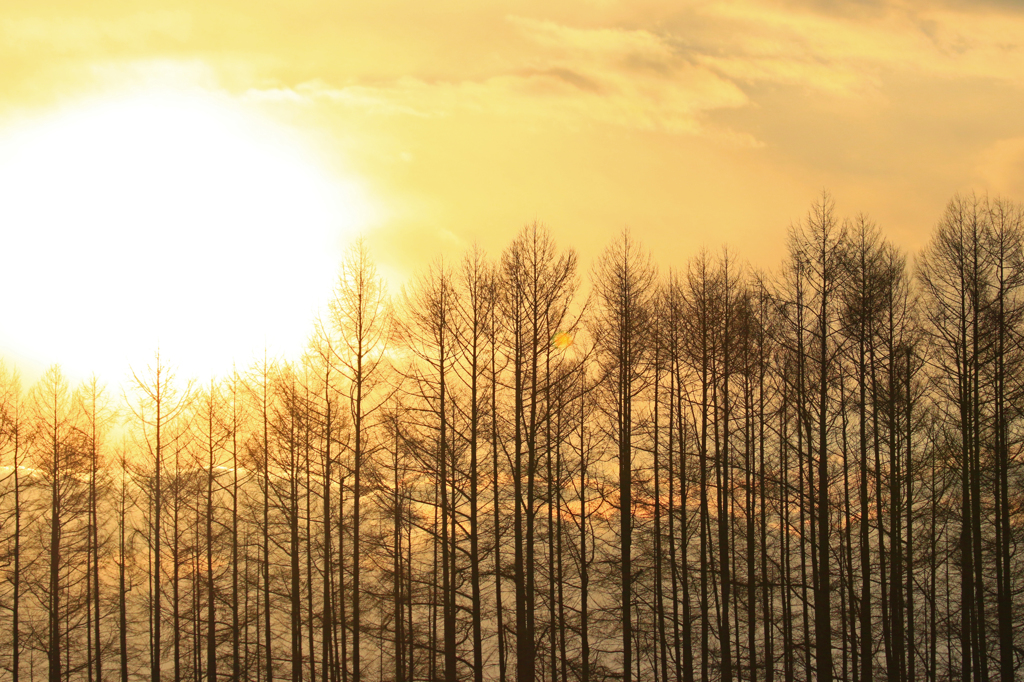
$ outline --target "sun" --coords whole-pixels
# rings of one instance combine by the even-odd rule
[[[0,353],[33,370],[57,361],[73,374],[99,373],[105,380],[121,381],[130,365],[144,364],[157,349],[185,374],[203,376],[230,371],[233,362],[244,365],[264,352],[294,354],[307,337],[314,312],[330,294],[342,248],[356,233],[369,227],[370,205],[361,184],[332,170],[298,131],[258,115],[224,97],[152,91],[90,101],[0,131],[0,233],[3,237],[0,283],[3,293]]]

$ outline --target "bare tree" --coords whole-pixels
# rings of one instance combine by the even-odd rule
[[[152,562],[151,573],[149,577],[152,600],[150,607],[150,674],[153,682],[160,682],[162,671],[162,622],[164,617],[162,600],[163,584],[163,530],[165,474],[165,450],[177,434],[169,427],[182,413],[190,400],[191,384],[180,390],[174,385],[174,373],[162,359],[158,350],[152,365],[147,366],[144,375],[132,370],[134,395],[125,399],[135,419],[141,449],[147,462],[152,462],[152,475],[148,485],[152,502],[148,539]]]
[[[812,582],[814,601],[814,667],[817,679],[828,682],[833,678],[831,590],[830,451],[834,446],[829,432],[835,418],[833,407],[833,387],[840,346],[838,335],[839,292],[843,277],[845,230],[836,217],[833,200],[826,192],[813,206],[804,222],[792,228],[790,240],[790,271],[800,295],[791,297],[787,305],[795,342],[792,347],[798,368],[797,395],[800,423],[804,436],[799,450],[807,467],[806,480],[814,494],[809,498]]]
[[[100,505],[106,486],[105,468],[101,448],[107,432],[115,416],[105,389],[94,375],[79,387],[74,396],[82,421],[80,428],[83,444],[87,451],[88,491],[87,569],[86,610],[88,623],[87,628],[87,678],[101,682],[104,650],[101,626],[105,606],[100,594],[101,553],[106,553],[106,534],[101,527]]]
[[[338,341],[333,348],[334,358],[347,385],[353,432],[353,512],[352,523],[353,549],[352,607],[353,627],[352,631],[353,681],[359,682],[361,678],[361,517],[364,492],[362,487],[364,460],[371,450],[368,435],[371,420],[387,394],[381,381],[387,362],[386,352],[391,335],[391,310],[383,280],[377,273],[365,243],[360,240],[355,243],[342,263],[338,286],[330,303],[331,322]]]
[[[21,635],[22,626],[23,574],[23,544],[27,519],[23,499],[26,437],[27,430],[22,409],[23,398],[19,373],[0,361],[0,454],[2,462],[9,462],[10,472],[2,478],[4,507],[0,511],[5,517],[3,528],[10,529],[10,535],[1,538],[3,545],[2,564],[10,569],[5,572],[5,578],[11,588],[9,600],[4,606],[10,609],[11,616],[9,645],[10,659],[8,666],[12,681],[16,682],[20,679],[21,657],[23,646]]]
[[[81,632],[89,625],[81,616],[86,603],[85,584],[87,578],[83,558],[87,559],[87,496],[88,490],[80,475],[87,471],[87,452],[76,428],[78,415],[68,383],[58,365],[50,367],[33,388],[29,398],[31,439],[35,457],[35,465],[49,500],[43,519],[49,534],[44,542],[47,579],[37,587],[47,620],[46,650],[48,667],[48,679],[52,682],[61,682],[65,672],[80,665],[77,654],[73,660],[69,652],[82,650]]]
[[[638,424],[633,414],[633,403],[648,384],[646,355],[649,347],[647,341],[653,320],[651,308],[655,271],[649,257],[633,239],[628,230],[624,230],[619,238],[604,253],[594,270],[594,287],[603,314],[596,316],[593,335],[596,340],[601,373],[610,399],[607,409],[612,425],[610,435],[618,448],[618,458],[621,619],[623,650],[622,676],[625,681],[632,678],[632,608],[633,602],[632,543],[633,505],[632,501],[633,449],[633,434]]]
[[[502,255],[500,268],[501,290],[499,308],[505,327],[503,352],[508,357],[511,370],[513,437],[512,471],[514,492],[514,567],[516,600],[517,679],[521,682],[533,682],[536,676],[537,631],[535,614],[536,584],[535,543],[537,505],[537,478],[540,469],[543,427],[542,405],[546,380],[542,359],[552,337],[562,328],[577,287],[575,253],[571,251],[558,255],[549,231],[537,222],[524,228]]]

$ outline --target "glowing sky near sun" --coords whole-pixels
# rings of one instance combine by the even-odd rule
[[[1024,200],[1024,6],[1011,2],[867,0],[856,2],[721,0],[594,0],[572,3],[389,0],[370,4],[284,0],[97,0],[6,0],[0,10],[0,230],[3,237],[5,312],[0,351],[79,365],[112,364],[154,342],[187,344],[199,326],[216,327],[205,348],[189,350],[215,368],[266,343],[299,344],[345,240],[363,231],[384,273],[398,281],[439,253],[458,253],[475,240],[495,255],[524,223],[540,219],[588,263],[623,226],[629,226],[662,267],[681,266],[698,248],[727,246],[760,267],[774,267],[783,253],[787,229],[826,187],[844,216],[866,211],[904,249],[919,249],[953,193],[975,190]],[[68,339],[105,334],[104,350]],[[165,161],[143,175],[132,171],[156,157]],[[146,263],[146,254],[161,253],[158,268]],[[163,314],[148,304],[163,296]]]
[[[371,216],[357,185],[326,175],[288,132],[217,98],[181,94],[137,92],[87,103],[41,117],[0,137],[0,181],[7,198],[0,206],[0,218],[7,227],[5,250],[11,257],[0,273],[0,287],[19,294],[6,297],[0,344],[17,358],[40,364],[51,357],[78,375],[90,368],[109,378],[148,361],[158,346],[186,374],[224,373],[235,361],[244,366],[267,349],[272,355],[301,349],[313,317],[334,286],[336,263],[345,241],[369,223]]]

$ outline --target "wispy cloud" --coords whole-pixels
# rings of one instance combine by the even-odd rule
[[[763,81],[800,85],[844,96],[857,96],[881,86],[888,73],[910,73],[947,78],[993,78],[1019,85],[1024,84],[1024,16],[1019,11],[952,7],[921,7],[915,3],[889,2],[872,4],[871,10],[852,15],[813,6],[771,4],[744,0],[708,3],[699,9],[701,15],[719,21],[716,33],[714,50],[706,43],[696,59],[725,75],[741,81]]]
[[[391,87],[379,87],[360,85],[334,86],[320,79],[303,82],[291,87],[249,88],[240,96],[244,100],[253,102],[290,103],[305,105],[320,103],[330,103],[376,115],[392,116],[401,115],[424,117],[444,114],[439,111],[429,111],[422,106],[420,94],[428,86],[418,79],[406,77],[397,80]]]
[[[643,130],[712,135],[749,145],[755,140],[709,125],[703,114],[714,110],[746,106],[748,100],[742,89],[729,79],[685,56],[669,39],[644,30],[586,29],[514,16],[507,19],[520,33],[530,48],[504,70],[482,77],[449,80],[401,77],[389,83],[333,85],[322,80],[304,82],[292,87],[249,88],[243,96],[255,101],[329,102],[382,115],[442,116],[467,111],[542,119],[558,119],[576,124],[587,121]]]

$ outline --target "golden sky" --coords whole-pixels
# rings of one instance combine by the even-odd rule
[[[577,247],[586,266],[614,234],[628,225],[664,267],[681,264],[703,245],[717,251],[723,244],[758,266],[773,267],[782,256],[786,230],[827,187],[844,216],[864,211],[908,251],[920,248],[953,193],[975,190],[1024,199],[1024,6],[1016,2],[810,1],[801,2],[592,0],[584,2],[327,2],[320,0],[64,0],[4,0],[0,16],[0,151],[22,145],[0,162],[0,178],[14,178],[22,208],[0,211],[3,233],[24,252],[11,257],[26,265],[0,283],[59,282],[25,308],[71,306],[81,315],[78,329],[101,336],[87,297],[68,302],[61,288],[92,277],[77,261],[94,255],[111,281],[93,294],[139,289],[152,277],[199,283],[160,290],[179,327],[230,325],[259,336],[242,318],[264,317],[267,328],[295,324],[293,319],[253,310],[225,317],[227,301],[253,296],[240,282],[259,272],[265,283],[322,271],[300,263],[305,253],[332,266],[342,242],[361,230],[385,272],[398,280],[442,251],[459,252],[475,240],[496,255],[523,224],[537,219],[550,226],[559,242]],[[226,182],[200,206],[225,226],[189,228],[191,195]],[[274,304],[308,317],[309,301],[294,302],[330,280],[309,275],[300,289]],[[0,342],[27,357],[69,351],[8,333]],[[41,257],[53,241],[79,244],[60,261]],[[177,185],[146,167],[154,162],[196,181]],[[199,319],[184,310],[204,295],[220,301]],[[231,271],[236,239],[260,243]],[[113,211],[123,226],[108,229],[109,204],[121,196],[130,208]],[[38,217],[32,206],[51,201],[67,208]],[[155,320],[136,344],[168,332]],[[22,169],[28,157],[45,160],[32,174]],[[139,313],[147,300],[140,295],[124,304]],[[107,258],[82,246],[98,239]],[[104,312],[108,325],[126,311]],[[228,273],[206,280],[197,271]],[[136,265],[154,251],[163,258]]]

